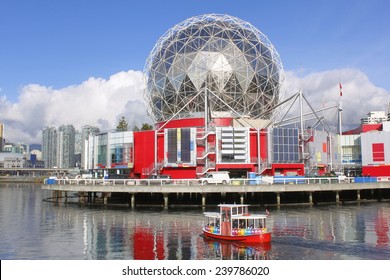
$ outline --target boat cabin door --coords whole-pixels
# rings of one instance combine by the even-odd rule
[[[231,235],[231,208],[229,207],[222,207],[221,212],[221,234],[224,235]]]

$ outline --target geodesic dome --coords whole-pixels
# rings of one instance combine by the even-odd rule
[[[147,59],[144,71],[147,85],[145,99],[148,113],[156,122],[165,121],[175,116],[175,119],[190,117],[198,117],[203,116],[207,97],[207,108],[212,112],[227,112],[253,118],[269,118],[272,114],[272,108],[278,103],[281,84],[283,79],[282,74],[282,64],[279,56],[272,44],[261,32],[249,23],[234,17],[226,15],[207,14],[190,18],[169,29],[157,42]]]

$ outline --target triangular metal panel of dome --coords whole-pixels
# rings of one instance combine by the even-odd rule
[[[163,95],[165,100],[167,100],[168,96],[170,98],[172,96],[176,95],[176,91],[172,84],[169,80],[168,78],[166,81],[166,83],[164,89],[164,95]]]
[[[164,76],[158,80],[157,79],[155,83],[157,90],[160,92],[161,96],[164,92],[165,85],[166,79],[166,77]]]
[[[197,50],[198,50],[194,40],[187,42],[186,43],[183,47],[183,53],[188,54],[197,52]]]
[[[255,73],[254,72],[251,68],[246,66],[247,67],[243,67],[237,68],[236,72],[236,76],[244,92],[246,92],[249,86],[251,80],[252,80]]]
[[[201,50],[203,52],[219,52],[218,46],[215,44],[215,40],[212,39],[208,40],[206,44],[205,43]]]
[[[206,39],[209,39],[210,35],[210,33],[205,28],[201,28],[203,29],[200,29],[199,36]]]
[[[257,93],[259,89],[258,88],[259,82],[256,76],[254,75],[251,81],[250,82],[248,87],[246,91],[248,93]]]
[[[265,65],[262,61],[262,63],[259,63],[258,66],[259,66],[257,72],[255,73],[259,76],[267,77],[269,76],[268,69],[269,66]]]
[[[197,91],[195,86],[192,82],[189,76],[185,75],[185,76],[181,85],[179,91],[181,97],[191,96],[195,95]]]
[[[233,71],[232,67],[226,58],[223,54],[219,54],[216,59],[214,65],[211,66],[211,70],[214,71],[231,72]]]
[[[237,78],[235,73],[232,73],[230,77],[224,87],[223,92],[230,93],[228,94],[238,93],[242,93],[243,91],[243,90]]]
[[[193,83],[197,89],[198,90],[200,90],[202,84],[205,80],[207,74],[211,69],[212,66],[215,62],[217,58],[218,53],[198,52],[194,58],[191,65],[188,69],[187,73]]]
[[[197,63],[192,63],[188,70],[187,69],[187,74],[190,78],[192,82],[198,91],[201,89],[202,84],[205,80],[207,75],[207,70],[204,66],[196,64]]]
[[[179,73],[181,74],[173,75],[168,77],[170,81],[175,89],[176,92],[178,92],[182,84],[183,80],[186,75],[183,73]]]

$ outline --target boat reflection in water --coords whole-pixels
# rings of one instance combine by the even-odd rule
[[[204,237],[204,241],[206,245],[207,249],[208,259],[234,260],[266,260],[270,259],[271,243],[252,243],[254,244],[246,243],[239,243],[235,242],[223,241],[212,238]]]

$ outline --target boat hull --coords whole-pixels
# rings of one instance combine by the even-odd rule
[[[247,243],[266,243],[271,242],[271,234],[270,232],[266,233],[257,234],[241,236],[234,236],[226,235],[214,234],[203,230],[203,232],[204,236],[217,239],[229,241],[233,241]]]

